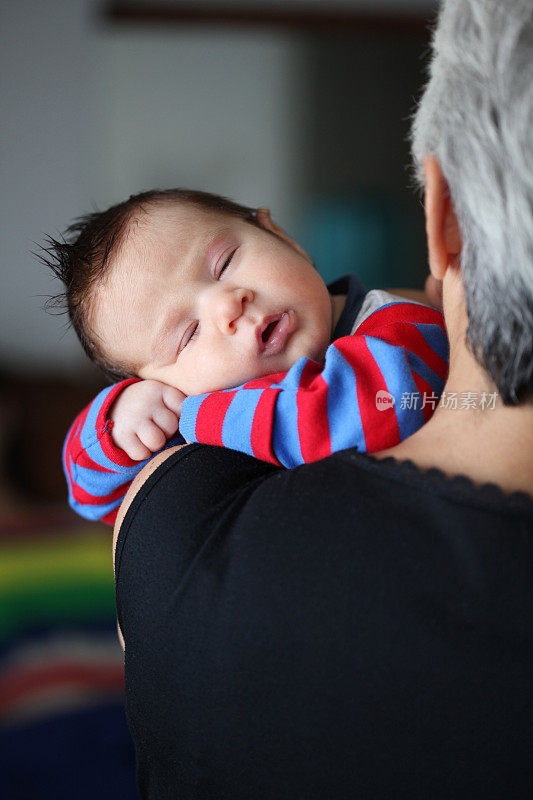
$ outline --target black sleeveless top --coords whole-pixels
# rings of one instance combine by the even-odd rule
[[[533,502],[523,494],[506,496],[494,486],[476,488],[465,478],[446,479],[437,469],[422,473],[413,465],[344,451],[315,463],[287,471],[222,448],[192,445],[176,453],[150,477],[133,502],[120,531],[116,560],[117,609],[125,641],[127,717],[136,747],[140,796],[151,799],[308,800],[524,798],[533,797]]]

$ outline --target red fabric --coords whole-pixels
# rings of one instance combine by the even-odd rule
[[[275,403],[280,390],[276,389],[266,389],[262,394],[255,410],[251,431],[251,443],[253,455],[257,458],[279,466],[280,464],[274,454],[272,446],[272,433]],[[252,388],[261,388],[255,386]]]
[[[448,365],[431,347],[427,342],[422,334],[414,324],[408,323],[396,323],[376,328],[372,335],[379,339],[393,343],[401,342],[402,346],[418,355],[424,361],[426,365],[436,373],[441,379],[445,380],[448,370]]]
[[[80,467],[105,473],[113,473],[114,471],[98,464],[90,458],[86,451],[81,450],[76,460],[76,465]]]
[[[124,483],[119,486],[113,491],[103,496],[94,496],[86,492],[83,488],[76,484],[72,487],[72,492],[75,500],[80,503],[87,505],[100,505],[107,504],[123,497],[126,493],[131,483],[131,480],[126,483]]]
[[[416,304],[405,302],[379,309],[372,313],[357,329],[357,335],[370,335],[395,344],[400,343],[416,353],[425,361],[427,365],[443,379],[447,377],[448,365],[428,344],[416,326],[418,324],[426,324],[437,325],[446,332],[443,316],[440,311]]]
[[[104,454],[115,464],[119,466],[129,467],[139,463],[128,457],[126,453],[115,445],[111,437],[112,421],[108,419],[108,414],[111,406],[121,392],[128,386],[140,380],[134,378],[122,381],[116,385],[106,398],[100,409],[97,417],[96,428],[98,438]]]
[[[376,452],[387,447],[395,446],[400,440],[400,434],[395,411],[393,406],[384,410],[379,410],[376,406],[376,392],[381,391],[387,392],[388,388],[382,374],[369,350],[364,337],[355,337],[349,350],[343,340],[339,340],[336,345],[348,362],[355,361],[353,356],[355,344],[359,351],[357,359],[357,396],[366,450],[370,452]]]
[[[421,377],[417,373],[413,372],[413,378],[420,394],[420,398],[419,402],[422,406],[422,409],[425,422],[429,420],[433,414],[437,404],[438,404],[438,399],[436,402],[434,408],[432,403],[424,402],[424,394],[429,397],[434,394],[430,385]]]
[[[236,391],[216,393],[207,396],[201,404],[198,410],[196,423],[195,434],[199,441],[209,442],[215,445],[222,446],[222,428],[227,410],[236,393]]]
[[[243,385],[243,388],[250,389],[258,389],[269,388],[274,383],[278,383],[282,381],[286,376],[286,372],[273,373],[274,374],[253,379]]]
[[[66,452],[67,460],[68,462],[68,456],[75,464],[81,452],[85,452],[81,444],[80,437],[80,433],[84,426],[90,407],[90,403],[78,416],[71,427],[70,431],[67,438]]]
[[[444,329],[443,317],[441,312],[425,306],[405,301],[386,306],[378,309],[374,312],[357,327],[357,335],[375,335],[374,331],[386,325],[398,323],[414,323],[435,324]],[[413,315],[410,321],[408,314],[410,311]]]
[[[296,397],[297,401],[298,416],[297,421],[301,452],[303,460],[307,463],[329,456],[331,452],[331,443],[327,410],[327,398],[328,386],[322,375],[323,366],[313,361],[308,361],[301,375],[299,387],[303,392],[299,391]]]
[[[101,521],[104,523],[109,525],[114,526],[118,512],[120,507],[119,507],[102,516]],[[129,484],[128,487],[129,489]]]

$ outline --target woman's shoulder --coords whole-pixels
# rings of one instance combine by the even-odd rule
[[[185,529],[201,528],[205,530],[222,515],[229,504],[244,502],[247,489],[256,485],[273,473],[287,472],[284,468],[272,465],[236,451],[220,447],[192,443],[169,448],[155,456],[136,477],[129,489],[120,508],[114,528],[113,549],[115,574],[118,576],[122,551],[129,529],[142,515],[142,525],[158,531],[171,527]]]
[[[166,449],[154,456],[136,476],[132,482],[126,494],[118,512],[114,527],[113,538],[113,565],[115,568],[115,554],[117,541],[120,529],[126,515],[135,498],[149,479],[152,474],[177,452],[188,445],[180,445]]]
[[[429,504],[435,497],[439,497],[451,506],[456,505],[459,509],[469,507],[473,510],[499,511],[503,514],[517,512],[533,519],[533,498],[524,491],[506,491],[495,482],[476,482],[466,474],[450,474],[437,466],[421,466],[408,458],[397,458],[392,454],[382,458],[381,455],[355,454],[351,451],[343,451],[342,456],[343,460],[356,462],[358,470],[368,476],[368,480],[378,485],[382,482],[404,490],[406,496],[426,497]]]
[[[381,459],[349,449],[313,463],[286,470],[224,448],[194,444],[172,448],[156,456],[137,477],[126,496],[115,525],[115,545],[125,519],[135,516],[135,501],[147,503],[153,516],[164,513],[164,507],[172,505],[194,525],[199,517],[220,516],[230,507],[235,511],[253,508],[254,518],[266,520],[272,516],[291,521],[293,527],[304,527],[312,521],[327,529],[348,524],[361,532],[379,525],[407,531],[422,524],[427,529],[441,530],[473,527],[505,531],[514,520],[520,528],[533,530],[533,500],[527,494],[519,492],[507,494],[494,484],[476,485],[466,476],[449,477],[437,468],[423,469],[410,461],[399,461],[392,457]]]

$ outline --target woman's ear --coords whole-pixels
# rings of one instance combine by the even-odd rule
[[[438,162],[434,156],[427,156],[424,162],[424,169],[426,182],[425,189],[425,208],[426,228],[429,262],[431,273],[437,280],[442,280],[449,265],[457,265],[462,246],[462,240],[458,223],[448,186]]]
[[[269,209],[265,207],[262,207],[256,210],[256,218],[259,225],[264,229],[268,231],[284,241],[296,250],[307,260],[312,264],[312,260],[302,247],[290,237],[288,235],[285,231],[272,220]]]

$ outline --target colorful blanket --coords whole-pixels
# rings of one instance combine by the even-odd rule
[[[125,718],[123,690],[123,654],[117,639],[109,528],[76,520],[71,512],[24,513],[0,523],[0,797],[47,800],[107,798],[136,799],[134,753]]]

